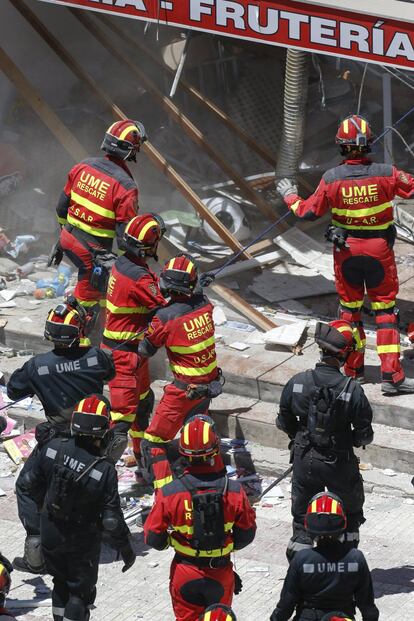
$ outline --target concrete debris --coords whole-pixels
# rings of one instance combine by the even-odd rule
[[[268,501],[275,499],[284,498],[285,496],[284,492],[283,491],[280,486],[276,486],[270,490],[263,496],[261,500],[265,502]]]
[[[269,331],[264,334],[264,341],[266,345],[282,345],[288,347],[293,347],[297,345],[302,335],[308,324],[308,321],[297,321],[297,322],[287,325],[280,326]]]
[[[215,326],[220,326],[226,323],[227,319],[227,318],[223,309],[219,306],[215,306],[213,310],[213,319]]]
[[[243,261],[239,261],[224,268],[217,276],[217,280],[226,277],[233,276],[251,269],[264,267],[265,266],[279,261],[284,259],[288,256],[287,253],[282,250],[277,250]]]
[[[398,205],[394,205],[394,222],[396,226],[397,230],[397,236],[409,242],[414,243],[414,216],[400,206],[400,204],[396,204]]]
[[[313,269],[318,273],[330,280],[334,280],[333,270],[332,251],[330,246],[323,245],[318,242],[296,227],[291,227],[289,230],[275,238],[274,242],[287,253],[300,265]]]
[[[335,287],[333,282],[313,269],[307,268],[286,263],[282,263],[277,266],[262,273],[261,275],[254,279],[253,284],[248,288],[255,294],[272,303],[284,300],[297,299],[335,293]]]
[[[244,332],[253,332],[257,329],[252,325],[247,323],[236,321],[227,321],[225,325],[226,325],[227,328],[238,330]]]
[[[383,470],[383,474],[387,476],[392,477],[396,476],[397,473],[393,470],[388,468]]]
[[[236,341],[231,343],[228,346],[233,349],[235,349],[239,351],[243,351],[249,348],[249,345],[246,343]]]

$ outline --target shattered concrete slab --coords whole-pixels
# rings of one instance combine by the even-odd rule
[[[304,298],[335,293],[336,291],[333,281],[313,269],[287,263],[282,263],[269,270],[265,271],[255,279],[249,290],[271,303],[283,301],[283,300]]]
[[[311,268],[329,280],[333,280],[334,276],[333,270],[332,251],[331,246],[321,244],[305,233],[296,227],[292,227],[287,231],[274,239],[274,243],[287,253],[300,265]]]

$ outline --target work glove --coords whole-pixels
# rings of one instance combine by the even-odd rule
[[[348,232],[344,229],[330,225],[327,229],[325,233],[325,237],[328,241],[332,242],[335,247],[340,250],[344,248],[349,248],[349,246],[346,242],[348,236]]]
[[[210,286],[215,280],[215,274],[211,272],[207,272],[202,274],[201,274],[199,278],[199,283],[202,288]]]
[[[58,266],[59,266],[63,258],[64,254],[59,239],[53,246],[48,258],[47,265],[49,267],[53,265]]]
[[[124,573],[133,566],[134,562],[135,564],[136,557],[135,553],[132,547],[130,541],[120,549],[120,554],[124,564],[122,568],[122,573]]]
[[[277,609],[275,609],[272,614],[270,618],[270,621],[278,621],[277,614]]]
[[[296,194],[297,196],[298,190],[297,185],[291,180],[287,178],[283,178],[276,184],[276,188],[279,193],[284,198],[292,194]]]
[[[242,580],[238,573],[234,571],[234,594],[237,595],[242,591],[243,585]]]

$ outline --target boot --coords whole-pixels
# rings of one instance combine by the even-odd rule
[[[43,574],[47,573],[44,563],[43,555],[41,549],[41,545],[40,536],[30,535],[26,537],[24,549],[24,557],[15,557],[12,564],[16,570],[34,574]]]
[[[381,386],[381,390],[383,394],[391,395],[406,394],[414,394],[414,379],[405,377],[403,380],[397,383],[387,382],[382,382]]]

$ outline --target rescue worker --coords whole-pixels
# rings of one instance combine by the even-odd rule
[[[363,514],[364,495],[362,478],[359,472],[359,462],[352,448],[367,445],[373,441],[372,410],[361,386],[355,379],[343,376],[340,370],[354,349],[355,344],[351,324],[342,320],[336,320],[326,324],[318,322],[315,331],[315,340],[321,351],[321,358],[314,369],[298,373],[289,380],[282,391],[276,425],[291,439],[293,464],[292,483],[292,499],[293,533],[286,552],[289,560],[300,549],[312,547],[312,542],[304,527],[304,519],[309,500],[315,494],[327,488],[341,497],[347,514],[346,540],[349,546],[357,546],[359,539],[359,527],[365,520]]]
[[[147,137],[142,123],[128,119],[113,123],[106,131],[101,147],[105,153],[104,157],[89,158],[77,164],[70,170],[66,184],[59,199],[56,211],[61,230],[60,238],[54,263],[58,264],[62,257],[62,252],[71,260],[78,269],[78,281],[74,293],[80,303],[98,313],[99,305],[104,306],[106,287],[106,278],[102,279],[102,284],[95,282],[95,287],[91,282],[95,256],[104,263],[111,258],[113,241],[116,236],[120,247],[126,225],[136,214],[138,209],[138,188],[126,162],[136,162],[136,156]]]
[[[145,543],[156,549],[163,550],[171,546],[175,551],[170,573],[170,593],[176,621],[197,621],[210,605],[220,603],[231,607],[234,592],[238,593],[241,589],[240,577],[236,579],[230,557],[232,550],[242,549],[253,541],[256,529],[255,514],[240,483],[228,479],[219,451],[219,441],[212,419],[205,415],[191,417],[181,430],[178,452],[188,460],[183,475],[161,488],[157,493],[154,504],[144,526]]]
[[[206,609],[206,611],[199,617],[199,621],[237,621],[236,617],[234,613],[231,608],[222,604],[214,604]]]
[[[110,405],[104,396],[98,394],[85,397],[75,406],[71,421],[71,438],[53,438],[37,452],[31,472],[25,475],[23,483],[28,493],[41,509],[41,545],[48,573],[53,577],[52,606],[54,621],[89,621],[89,608],[95,601],[102,533],[106,531],[110,537],[111,545],[118,549],[124,562],[123,573],[135,563],[135,555],[130,542],[130,534],[121,509],[116,470],[112,460],[102,455],[102,443],[109,429]]]
[[[288,621],[296,608],[295,621],[313,621],[333,619],[325,616],[327,612],[337,609],[344,611],[347,616],[338,618],[347,618],[354,621],[356,607],[360,610],[363,621],[378,621],[379,611],[375,604],[371,575],[365,557],[360,550],[347,548],[341,541],[341,537],[346,527],[347,520],[341,500],[336,495],[323,491],[312,498],[307,509],[305,524],[309,536],[314,539],[315,547],[297,552],[289,567],[278,604],[269,621]]]
[[[217,365],[215,345],[214,324],[212,316],[213,306],[197,285],[198,275],[194,261],[189,255],[181,254],[166,262],[160,274],[161,291],[170,298],[169,304],[156,312],[138,348],[139,355],[145,359],[155,354],[160,347],[165,346],[174,380],[164,388],[164,394],[144,435],[145,440],[142,444],[143,458],[147,469],[150,471],[155,491],[172,480],[172,473],[167,457],[168,444],[176,435],[182,426],[186,418],[197,413],[207,413],[211,399],[221,393],[220,372]]]
[[[316,191],[306,200],[298,196],[296,185],[289,179],[282,179],[276,186],[292,213],[302,219],[313,220],[322,216],[330,210],[332,214],[332,222],[326,233],[327,239],[333,243],[334,268],[336,287],[340,300],[339,317],[352,323],[359,331],[358,348],[348,360],[344,369],[346,375],[364,380],[364,348],[366,339],[361,314],[366,291],[375,315],[377,334],[377,351],[381,362],[382,392],[391,395],[402,393],[414,393],[414,379],[406,378],[400,362],[400,338],[396,300],[399,287],[397,271],[393,249],[396,233],[393,221],[393,200],[395,196],[409,198],[414,191],[414,178],[391,165],[372,162],[367,156],[373,137],[369,123],[362,116],[352,115],[342,121],[336,135],[336,141],[344,158],[343,163],[327,171],[323,176]]]
[[[40,547],[40,518],[36,505],[22,487],[22,478],[31,471],[37,451],[53,435],[70,435],[70,421],[74,405],[84,396],[93,392],[102,392],[104,383],[114,377],[115,370],[110,353],[94,347],[81,347],[80,342],[85,332],[86,313],[83,308],[77,304],[75,299],[70,299],[49,312],[45,326],[45,338],[54,344],[54,349],[50,352],[36,355],[25,363],[21,368],[13,372],[7,385],[7,396],[14,400],[36,395],[42,403],[47,421],[36,426],[36,437],[38,445],[25,463],[16,482],[16,493],[19,517],[27,533],[24,556],[15,558],[13,562],[15,569],[32,573],[43,573],[43,563]]]
[[[160,291],[158,277],[147,265],[148,258],[157,258],[157,246],[164,230],[158,215],[144,214],[133,218],[128,224],[123,235],[123,246],[126,253],[117,259],[112,269],[108,284],[107,297],[106,323],[103,335],[102,348],[116,348],[113,355],[117,375],[109,383],[112,410],[111,414],[114,437],[113,455],[115,462],[120,458],[127,445],[128,433],[129,428],[132,437],[134,454],[139,465],[141,452],[140,447],[143,430],[147,427],[154,402],[154,394],[150,387],[148,359],[140,359],[137,353],[138,344],[156,309],[167,303]],[[140,472],[136,471],[137,481],[142,482]]]
[[[13,568],[10,562],[0,553],[0,621],[16,621],[16,617],[12,616],[5,606],[6,600],[7,595],[10,589],[11,581],[10,574]]]

